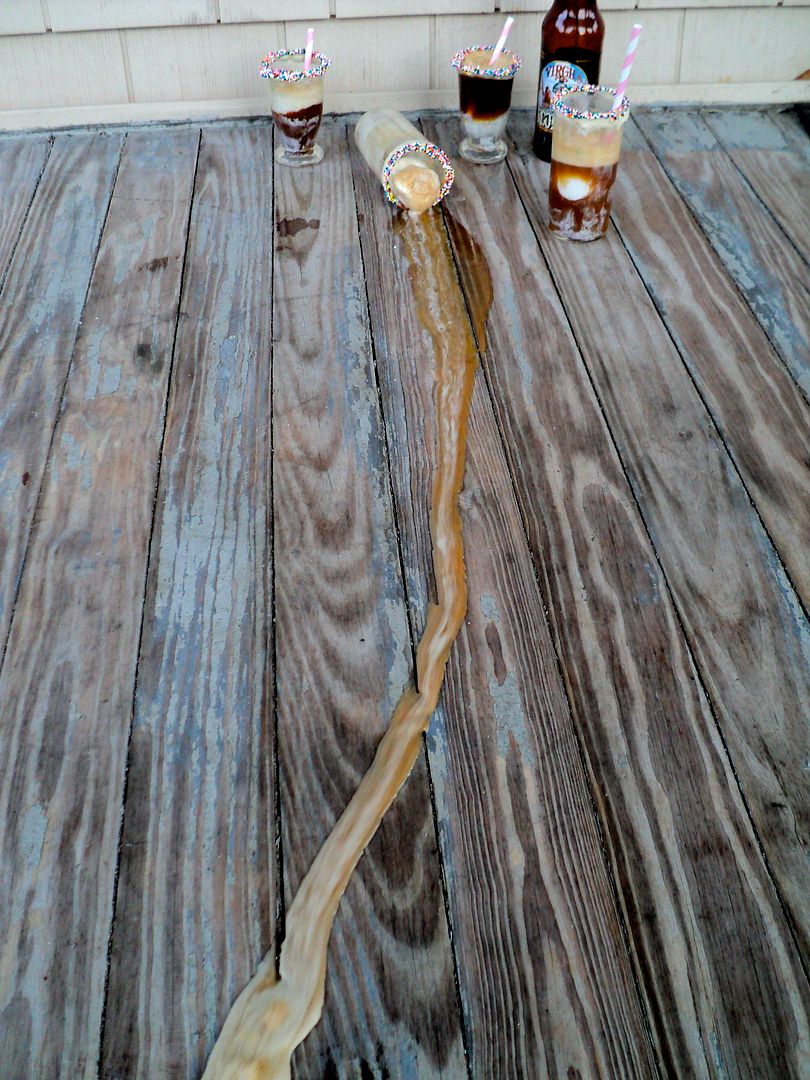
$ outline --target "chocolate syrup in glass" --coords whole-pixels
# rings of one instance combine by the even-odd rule
[[[324,104],[320,102],[299,110],[285,113],[273,111],[273,117],[277,132],[285,149],[289,152],[303,154],[312,149],[320,126]]]

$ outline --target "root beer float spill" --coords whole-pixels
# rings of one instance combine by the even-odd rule
[[[209,1060],[203,1080],[288,1080],[291,1074],[291,1054],[320,1019],[324,996],[327,948],[334,917],[353,870],[413,766],[422,746],[422,735],[437,704],[449,652],[461,626],[468,605],[458,496],[463,482],[468,420],[478,354],[442,220],[435,210],[419,216],[400,213],[393,224],[408,263],[417,317],[431,338],[436,362],[436,460],[430,518],[437,601],[430,605],[416,657],[416,686],[405,689],[368,772],[316,857],[288,911],[277,979],[274,954],[268,954],[233,1006]],[[483,334],[492,294],[488,271],[476,264],[475,317],[478,345],[483,349]]]
[[[441,201],[450,189],[454,180],[454,171],[449,159],[441,148],[429,142],[417,128],[400,113],[388,108],[369,111],[361,117],[354,130],[354,139],[360,154],[381,182],[387,199],[403,208],[419,214]]]

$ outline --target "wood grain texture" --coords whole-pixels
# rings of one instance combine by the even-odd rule
[[[119,830],[147,554],[188,207],[197,136],[149,132],[128,136],[91,284],[42,489],[0,687],[2,716],[2,895],[0,899],[3,979],[0,1024],[0,1054],[4,1075],[16,1078],[95,1077],[112,911]],[[103,161],[110,148],[96,141],[95,149]]]
[[[200,147],[150,560],[128,774],[101,1072],[105,1078],[197,1078],[231,1003],[273,941],[276,892],[273,849],[274,765],[273,760],[269,520],[270,482],[269,402],[271,341],[272,159],[268,125],[205,129]]]
[[[57,136],[8,272],[0,301],[0,502],[4,508],[0,519],[0,649],[5,645],[35,506],[55,422],[122,145],[121,136],[97,135]]]
[[[810,105],[797,104],[791,107],[772,111],[771,116],[774,122],[781,130],[792,150],[798,152],[806,161],[810,162]]]
[[[198,24],[217,22],[217,9],[216,0],[162,0],[159,4],[151,0],[104,0],[100,3],[96,0],[47,0],[51,26],[55,32],[70,31],[87,31],[142,26]]]
[[[805,395],[810,397],[810,290],[805,263],[750,189],[703,120],[696,113],[673,110],[636,112],[637,122],[679,192],[683,196],[741,292]]]
[[[44,23],[41,0],[14,0],[14,3],[4,3],[0,9],[0,34],[4,35],[19,34],[44,33],[46,28]]]
[[[640,133],[631,123],[624,132],[620,181],[616,186],[612,217],[624,243],[707,406],[805,605],[810,605],[810,471],[807,458],[810,409],[717,256]]]
[[[218,0],[220,14],[223,22],[262,23],[292,19],[329,19],[330,0]]]
[[[338,92],[352,92],[399,91],[405,94],[428,90],[431,86],[431,68],[433,17],[425,15],[358,19],[335,19],[312,21],[318,47],[335,61],[325,78],[325,109],[333,109],[331,94]],[[308,23],[299,19],[285,23],[286,40],[291,43],[304,43]],[[349,108],[358,108],[353,100]]]
[[[810,200],[806,197],[810,183],[810,163],[806,152],[810,149],[810,139],[804,136],[804,152],[795,146],[773,117],[767,113],[748,110],[712,110],[703,113],[703,118],[759,198],[773,215],[806,261],[810,260]]]
[[[270,112],[270,96],[267,81],[258,78],[260,59],[266,52],[284,47],[284,25],[280,23],[264,26],[258,32],[256,26],[224,24],[135,29],[122,32],[126,45],[134,99],[139,102],[230,101],[250,100],[254,107],[249,111],[256,112],[256,100],[265,101],[265,113]],[[217,106],[210,105],[208,115],[218,115]]]
[[[273,341],[273,482],[278,734],[286,896],[291,899],[320,847],[366,771],[410,673],[412,654],[388,480],[384,436],[377,395],[345,122],[326,121],[319,136],[327,157],[316,170],[277,169]],[[462,1077],[465,1069],[427,770],[423,755],[363,858],[340,905],[330,945],[324,1016],[293,1059],[297,1077]]]
[[[560,295],[674,599],[731,760],[780,891],[787,904],[803,948],[810,944],[810,925],[806,903],[810,882],[806,853],[810,823],[807,782],[808,732],[804,714],[810,695],[810,633],[797,598],[683,365],[618,237],[612,231],[597,244],[558,243],[546,230],[548,168],[529,155],[515,158],[511,168]]]
[[[698,685],[673,605],[547,268],[506,167],[458,170],[449,209],[481,246],[492,269],[495,296],[489,322],[485,372],[578,726],[583,738],[606,843],[626,917],[634,960],[664,1075],[762,1075],[761,1068],[773,1068],[773,1075],[800,1075],[797,1042],[804,1025],[804,977],[708,705]],[[457,124],[446,121],[425,124],[426,132],[444,146],[453,146]],[[456,252],[464,288],[472,298],[475,287],[466,274],[471,252],[461,238]],[[723,896],[722,918],[716,910],[716,896]],[[739,948],[746,960],[732,960]]]
[[[16,247],[51,148],[51,140],[47,137],[30,138],[20,137],[0,141],[0,175],[3,179],[3,185],[0,191],[0,289],[4,280],[11,258]]]
[[[472,1076],[489,1078],[594,1075],[648,1076],[655,1072],[598,835],[590,794],[492,412],[480,379],[473,397],[465,488],[461,501],[470,603],[466,622],[451,654],[441,705],[431,721],[428,738]],[[431,589],[428,507],[434,445],[432,345],[417,321],[402,244],[392,229],[392,214],[376,180],[352,148],[372,325],[402,538],[408,595],[414,627],[421,627]],[[467,317],[458,291],[446,315],[450,327]]]
[[[715,6],[705,4],[684,13],[683,41],[679,71],[680,82],[687,84],[712,81],[720,84],[742,82],[757,83],[772,77],[775,67],[779,69],[780,77],[796,81],[807,68],[807,40],[810,29],[810,12],[778,4],[765,7],[752,7],[741,11]]]
[[[100,31],[77,34],[44,33],[0,38],[0,100],[3,110],[34,110],[44,108],[64,108],[70,106],[123,104],[129,100],[119,31]],[[71,118],[66,123],[88,122]]]

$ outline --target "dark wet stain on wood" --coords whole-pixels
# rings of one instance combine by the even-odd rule
[[[285,238],[290,237],[294,237],[305,229],[316,230],[320,228],[320,220],[315,218],[307,219],[300,217],[284,218],[278,222],[277,229],[280,237]]]
[[[609,238],[580,248],[550,241],[545,230],[546,167],[525,152],[532,115],[513,113],[511,158],[490,170],[461,166],[444,210],[443,256],[457,264],[454,304],[473,325],[480,353],[462,505],[470,604],[422,757],[350,883],[330,947],[324,1019],[294,1057],[293,1076],[347,1080],[540,1080],[547,1077],[803,1077],[808,1003],[808,745],[810,564],[808,214],[809,156],[803,109],[639,110],[627,128]],[[392,211],[352,146],[346,121],[324,121],[326,158],[309,176],[273,168],[271,127],[264,121],[0,139],[0,833],[1,1073],[16,1077],[197,1077],[232,1000],[283,927],[284,907],[370,760],[386,717],[406,680],[431,591],[427,502],[434,449],[432,345],[420,329]],[[458,121],[432,115],[424,130],[453,153]]]

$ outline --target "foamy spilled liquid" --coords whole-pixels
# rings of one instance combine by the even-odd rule
[[[437,703],[449,653],[466,613],[467,596],[462,535],[458,499],[463,480],[468,419],[477,363],[476,345],[440,212],[434,209],[419,217],[403,212],[393,222],[402,252],[408,264],[416,316],[430,337],[435,359],[435,460],[430,517],[436,601],[429,605],[425,627],[417,649],[415,685],[405,689],[366,775],[316,857],[288,911],[277,979],[274,954],[269,953],[230,1011],[208,1063],[203,1080],[289,1080],[292,1053],[320,1019],[323,1004],[328,943],[337,907],[355,867],[413,766],[422,747],[422,737]],[[470,260],[470,296],[480,348],[493,291],[487,268],[474,242],[456,224],[453,231],[461,259],[474,251],[480,258]]]

